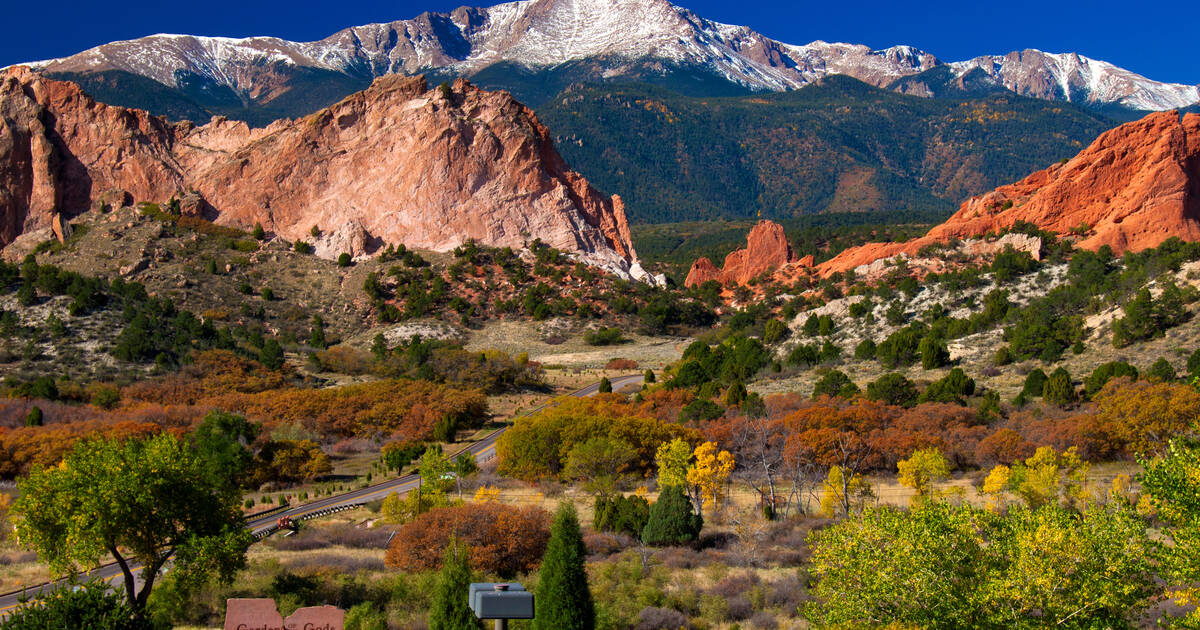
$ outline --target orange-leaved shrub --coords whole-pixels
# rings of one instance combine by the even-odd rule
[[[477,570],[507,578],[537,568],[549,539],[549,514],[541,507],[517,507],[489,502],[430,509],[399,529],[390,544],[385,559],[387,566],[407,571],[419,571],[439,568],[449,541],[453,536],[469,548],[471,566]]]

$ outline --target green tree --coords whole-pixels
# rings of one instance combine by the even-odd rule
[[[245,566],[245,553],[251,538],[242,521],[240,488],[232,481],[215,479],[207,462],[172,434],[162,434],[145,439],[80,441],[57,468],[37,469],[19,484],[20,494],[12,509],[19,538],[57,573],[71,573],[98,565],[106,555],[111,555],[121,568],[127,600],[135,611],[143,610],[159,572],[169,558],[174,564],[173,572],[188,584],[199,585],[215,574],[222,582],[231,580],[235,572]],[[139,581],[135,576],[136,564],[142,567]]]
[[[478,630],[482,627],[480,622],[469,607],[468,597],[472,574],[469,562],[469,549],[453,537],[446,550],[430,610],[429,630]]]
[[[883,376],[867,385],[867,395],[869,399],[905,407],[911,407],[917,403],[919,394],[915,384],[900,373],[890,373]]]
[[[599,383],[598,390],[599,393],[613,393],[613,387],[611,381],[606,377],[602,377]]]
[[[309,344],[314,348],[325,349],[327,345],[323,319],[319,314],[315,314],[312,319],[312,327]]]
[[[936,402],[953,403],[965,405],[964,397],[974,396],[976,385],[973,379],[969,378],[961,368],[954,368],[946,376],[928,385],[918,398],[918,402]]]
[[[284,365],[284,356],[283,349],[277,340],[273,338],[266,341],[259,353],[259,362],[271,369],[278,370]]]
[[[208,413],[192,434],[191,441],[192,448],[206,465],[211,481],[215,484],[231,482],[244,487],[251,477],[254,454],[249,447],[259,435],[262,426],[248,421],[241,415],[214,410]]]
[[[35,427],[42,426],[44,421],[43,418],[43,413],[40,407],[33,405],[25,418],[25,426],[30,427]]]
[[[728,407],[735,407],[741,404],[745,399],[748,393],[744,385],[741,381],[734,381],[727,390],[723,399],[724,404]]]
[[[551,535],[544,555],[536,594],[537,604],[533,626],[534,630],[593,630],[595,626],[595,611],[585,566],[587,551],[583,541],[578,517],[572,503],[565,502],[558,508],[551,529]]]
[[[1163,454],[1149,461],[1141,461],[1144,471],[1139,479],[1144,492],[1149,498],[1159,517],[1166,525],[1164,532],[1170,543],[1159,546],[1156,555],[1163,569],[1163,577],[1168,585],[1168,594],[1173,598],[1193,602],[1200,601],[1200,506],[1200,442],[1193,439],[1178,438],[1171,441]],[[1178,627],[1195,628],[1200,626],[1200,610],[1193,606],[1178,623]]]
[[[352,262],[352,259],[349,253],[344,252],[338,255],[337,262],[337,266],[343,268],[351,266]]]
[[[1044,371],[1039,368],[1034,368],[1026,377],[1021,394],[1026,398],[1041,397],[1045,388],[1045,384],[1048,378]]]
[[[266,236],[265,230],[261,224],[256,222],[253,228],[252,233],[253,238],[257,240],[261,241],[265,240]]]
[[[615,492],[624,480],[628,478],[638,457],[636,449],[625,441],[607,436],[600,436],[591,438],[574,446],[568,453],[561,476],[583,483],[584,488],[595,495],[607,496]]]
[[[1048,378],[1042,393],[1044,401],[1062,407],[1067,407],[1074,404],[1077,400],[1077,395],[1069,373],[1062,367],[1058,367]]]
[[[949,361],[949,352],[944,342],[939,338],[933,335],[926,335],[919,344],[918,351],[921,356],[922,368],[926,370],[935,369],[946,365]]]
[[[770,346],[775,345],[785,340],[790,334],[790,330],[784,322],[778,319],[769,319],[764,326],[764,330],[762,339],[764,344]]]
[[[1132,380],[1137,380],[1139,374],[1137,369],[1124,361],[1111,361],[1096,367],[1093,371],[1084,381],[1085,395],[1089,398],[1099,392],[1108,381],[1114,378],[1126,377]]]
[[[683,487],[671,485],[662,489],[658,499],[650,507],[648,518],[641,537],[646,544],[657,546],[669,546],[690,544],[698,540],[703,524],[703,518],[694,511],[691,500],[685,495]]]
[[[2,630],[46,630],[69,629],[106,630],[150,630],[154,626],[136,612],[104,583],[97,581],[78,586],[66,586],[50,590],[41,595],[29,605],[13,610],[0,624]]]
[[[657,381],[654,373],[652,369],[646,369],[644,376],[644,384],[653,384]]]
[[[384,611],[380,610],[371,602],[363,602],[352,607],[346,611],[344,622],[344,630],[388,630],[387,615]],[[475,630],[476,626],[471,629]]]
[[[1189,376],[1194,377],[1200,376],[1200,349],[1196,349],[1189,357],[1186,366],[1187,372]]]
[[[1146,372],[1147,379],[1155,379],[1164,382],[1172,382],[1176,380],[1177,376],[1174,368],[1169,361],[1164,358],[1159,358]]]
[[[984,553],[976,529],[977,514],[971,509],[934,502],[922,505],[910,512],[891,507],[869,508],[811,536],[810,542],[813,550],[811,573],[818,580],[812,592],[816,599],[805,610],[807,618],[819,627],[880,627],[890,623],[900,627],[947,628],[981,628],[981,615],[974,600],[979,583],[984,580],[986,567],[977,560]]]
[[[822,395],[849,398],[860,392],[860,389],[846,374],[838,370],[830,370],[815,384],[812,396],[814,399]]]

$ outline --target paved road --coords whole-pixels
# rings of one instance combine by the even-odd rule
[[[274,526],[280,517],[286,516],[296,519],[325,510],[368,502],[384,498],[395,491],[403,495],[416,488],[419,477],[413,473],[373,485],[260,516],[247,521],[247,528],[257,534]],[[47,588],[56,588],[64,584],[65,579],[29,587],[21,591],[0,595],[0,619],[8,611],[21,605],[20,598],[24,595],[34,596]],[[485,438],[454,454],[469,453],[481,464],[495,457],[495,443],[508,427],[508,424]],[[119,585],[123,575],[116,563],[108,563],[88,572],[82,579],[98,578]],[[639,374],[612,378],[613,391],[633,391],[643,383],[643,375]],[[568,394],[569,397],[586,397],[595,395],[599,389],[599,383],[594,383],[586,387]],[[529,410],[522,415],[532,414],[554,404],[553,400]]]

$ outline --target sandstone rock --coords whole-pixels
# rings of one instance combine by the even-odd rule
[[[119,274],[126,277],[130,276],[146,269],[149,267],[149,259],[143,258],[129,265],[124,266],[119,269]]]
[[[65,220],[89,208],[98,191],[121,187],[139,198],[164,199],[179,186],[182,178],[173,162],[174,129],[161,119],[144,112],[100,104],[81,92],[74,84],[47,80],[21,66],[0,72],[0,245],[6,245],[22,232],[50,226],[56,213],[62,213]]]
[[[847,250],[817,268],[822,275],[847,270],[901,253],[914,254],[926,245],[1003,230],[1022,220],[1049,231],[1064,235],[1077,231],[1084,233],[1076,246],[1094,250],[1108,244],[1116,254],[1150,248],[1173,236],[1189,241],[1200,240],[1200,114],[1188,113],[1181,118],[1177,112],[1160,112],[1107,131],[1074,158],[965,202],[957,213],[923,237],[903,243],[871,244]]]
[[[199,193],[190,191],[182,194],[178,197],[180,214],[184,216],[204,218],[211,218],[215,217],[215,211]]]
[[[721,271],[706,257],[701,257],[696,260],[691,267],[685,281],[685,286],[692,287],[701,285],[711,280],[715,280],[720,281]]]
[[[62,244],[71,234],[71,228],[70,223],[62,220],[62,215],[56,212],[53,216],[51,225],[51,229],[57,240]]]
[[[323,231],[313,244],[315,254],[320,257],[330,259],[336,259],[341,253],[347,253],[353,258],[360,257],[366,253],[368,235],[361,222],[356,219],[351,220],[339,226],[334,231]]]
[[[361,253],[368,242],[401,244],[445,252],[472,238],[484,244],[522,248],[534,238],[627,277],[637,262],[621,198],[599,194],[583,177],[568,168],[533,112],[504,92],[485,92],[462,80],[455,82],[450,100],[428,89],[422,77],[381,76],[366,90],[307,117],[258,129],[217,117],[201,127],[188,122],[172,124],[144,112],[96,103],[74,84],[47,79],[18,66],[0,73],[0,246],[24,231],[49,226],[56,211],[68,218],[88,208],[98,192],[120,188],[135,199],[163,201],[183,190],[196,192],[187,210],[245,230],[257,223],[288,241],[307,237],[311,225],[327,226],[341,242],[322,251],[333,258],[349,246]],[[41,120],[53,121],[54,129],[43,127]]]
[[[737,250],[727,255],[722,269],[718,272],[710,261],[705,258],[698,259],[693,265],[685,282],[688,287],[696,286],[713,278],[724,284],[743,284],[763,273],[774,271],[785,265],[796,261],[781,225],[764,219],[754,226],[748,235],[746,248]]]

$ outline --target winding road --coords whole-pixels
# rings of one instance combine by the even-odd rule
[[[394,492],[405,494],[417,488],[419,476],[415,474],[408,474],[366,487],[317,500],[301,505],[250,517],[245,524],[251,532],[260,535],[275,526],[279,518],[286,516],[298,521],[317,513],[361,504],[384,498]],[[21,599],[35,597],[44,590],[56,588],[67,584],[67,580],[62,579],[28,587],[21,590],[0,595],[0,619],[9,611],[22,605]],[[494,458],[496,442],[510,425],[505,425],[487,437],[452,455],[457,456],[464,453],[472,454],[478,463],[482,464]],[[122,573],[116,562],[98,566],[81,576],[84,581],[97,578],[111,582],[121,579]],[[643,383],[643,374],[616,377],[611,380],[614,393],[632,391]],[[599,392],[598,382],[565,395],[578,398],[593,396]],[[555,401],[551,400],[520,415],[529,415],[554,405]]]

